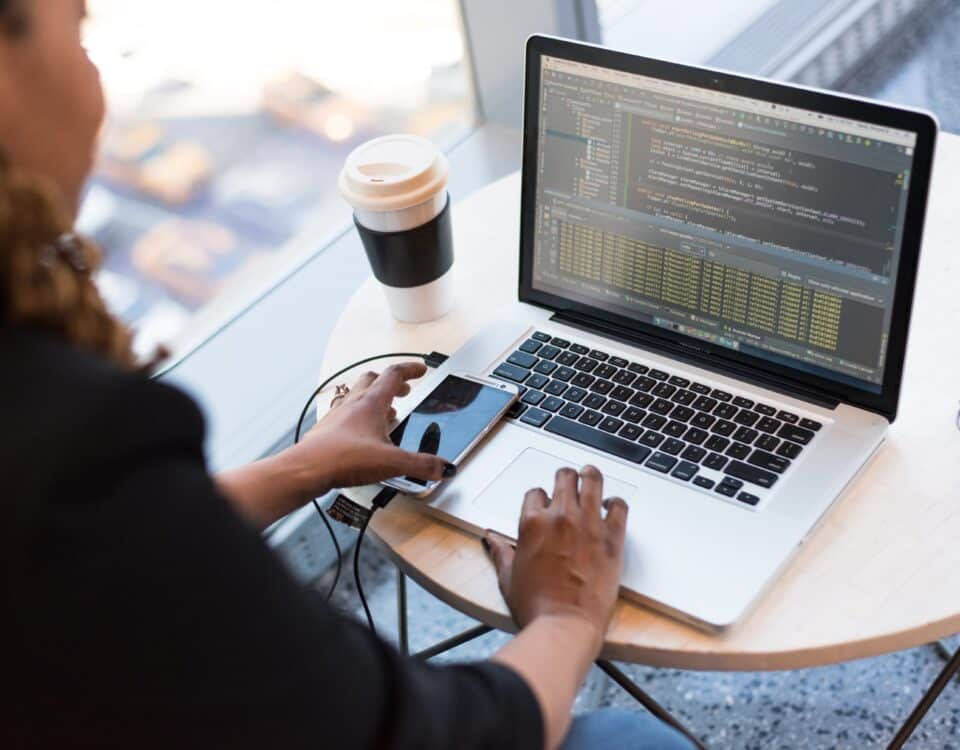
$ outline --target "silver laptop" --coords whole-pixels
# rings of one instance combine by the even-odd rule
[[[490,529],[515,538],[523,492],[536,485],[550,490],[557,467],[593,463],[604,472],[606,495],[621,495],[630,505],[623,595],[705,628],[723,630],[742,618],[881,444],[896,414],[937,124],[928,114],[731,74],[658,61],[552,38],[531,37],[527,51],[519,301],[454,355],[443,369],[498,377],[521,386],[522,402],[429,504],[430,512],[474,533]]]

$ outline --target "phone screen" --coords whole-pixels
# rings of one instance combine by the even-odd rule
[[[429,453],[441,456],[451,462],[457,459],[510,402],[514,396],[513,391],[499,389],[485,384],[451,375],[444,379],[390,435],[393,443],[408,451]],[[422,481],[407,476],[408,480],[423,485]]]

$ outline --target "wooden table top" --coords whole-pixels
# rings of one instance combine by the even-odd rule
[[[709,670],[787,669],[834,663],[913,647],[960,631],[960,433],[956,427],[960,389],[960,269],[955,250],[960,232],[960,136],[940,136],[916,297],[899,415],[878,455],[845,492],[798,555],[750,615],[725,635],[710,635],[632,603],[620,602],[603,651],[606,658],[670,667]],[[453,352],[516,297],[520,179],[514,173],[453,206],[458,303],[443,319],[420,325],[402,324],[391,318],[382,293],[372,278],[357,291],[339,320],[326,351],[324,373],[364,356],[392,350]],[[421,513],[415,502],[399,498],[373,520],[371,528],[406,574],[445,602],[495,628],[511,630],[511,622],[478,539]]]

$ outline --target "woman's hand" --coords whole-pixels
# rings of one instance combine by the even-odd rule
[[[518,541],[515,548],[503,538],[489,534],[484,538],[484,545],[494,562],[503,596],[517,624],[524,627],[541,617],[558,616],[576,618],[588,624],[595,635],[598,650],[611,618],[617,598],[622,568],[627,506],[621,498],[602,500],[603,476],[594,466],[586,466],[579,475],[574,469],[564,468],[557,471],[552,498],[539,488],[526,492],[520,519]],[[607,509],[606,517],[602,516],[602,507]]]
[[[431,454],[407,452],[393,445],[388,437],[397,416],[392,404],[394,398],[407,395],[410,391],[409,380],[420,377],[426,372],[426,366],[418,362],[390,366],[382,375],[370,372],[361,377],[346,396],[335,401],[330,411],[297,444],[274,456],[219,475],[217,481],[222,490],[249,519],[260,526],[265,526],[331,489],[369,484],[397,476],[412,476],[426,481],[452,477],[457,469],[442,458]]]
[[[393,446],[388,437],[396,422],[396,413],[392,406],[394,398],[407,395],[411,390],[408,381],[425,375],[426,366],[421,363],[405,363],[388,367],[382,375],[369,371],[353,385],[346,396],[335,401],[331,409],[304,437],[298,445],[288,449],[291,458],[307,475],[311,475],[311,467],[316,476],[309,480],[311,498],[332,488],[359,486],[398,476],[412,476],[422,480],[438,480],[454,476],[455,467],[442,458],[428,453],[412,453]]]

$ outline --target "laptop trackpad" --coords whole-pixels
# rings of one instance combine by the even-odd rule
[[[526,491],[541,486],[548,494],[552,493],[557,470],[572,465],[570,460],[551,455],[529,447],[513,460],[474,501],[483,517],[489,520],[486,526],[511,537],[516,538],[516,526]],[[603,497],[620,496],[630,505],[637,490],[634,486],[605,473],[603,488]]]

